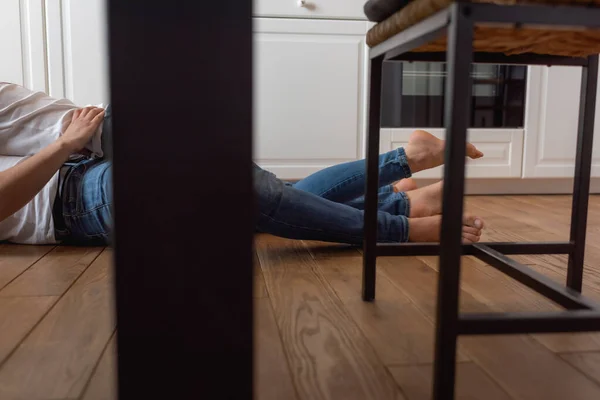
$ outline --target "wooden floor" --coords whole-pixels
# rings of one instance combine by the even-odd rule
[[[355,248],[312,242],[291,241],[262,235],[256,237],[255,282],[256,398],[265,400],[336,399],[426,399],[430,398],[437,261],[435,257],[382,258],[378,262],[377,300],[367,304],[360,299],[361,253]],[[111,250],[102,248],[45,247],[0,245],[0,400],[115,400],[115,320],[112,314],[113,300]],[[459,339],[458,399],[480,399],[583,400],[600,399],[600,334],[468,337]],[[467,210],[487,219],[486,241],[566,240],[569,232],[570,196],[500,196],[467,198]],[[462,271],[461,311],[473,312],[500,311],[549,311],[558,307],[477,260],[465,256]],[[584,293],[600,301],[600,196],[591,196]],[[519,256],[518,260],[563,283],[567,263],[565,256]]]
[[[394,399],[423,400],[430,399],[437,275],[437,257],[382,258],[378,260],[377,297],[374,303],[365,303],[360,299],[361,277],[361,255],[359,249],[313,242],[299,242],[258,235],[255,286],[257,377],[257,399],[344,399]],[[507,336],[463,337],[459,340],[457,399],[509,400],[585,400],[600,399],[600,333]],[[570,196],[467,197],[467,210],[486,219],[488,228],[483,239],[489,241],[552,241],[569,239]],[[513,311],[545,311],[558,309],[555,305],[474,258],[464,257],[462,273],[461,310],[466,312]],[[590,198],[590,209],[584,293],[600,301],[600,196]],[[563,283],[566,275],[566,256],[521,256],[514,258]]]

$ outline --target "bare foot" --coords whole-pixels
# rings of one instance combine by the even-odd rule
[[[408,144],[404,148],[408,160],[407,160],[412,173],[436,167],[444,163],[444,141],[437,138],[433,135],[425,131],[417,130],[410,135]],[[483,153],[470,143],[467,143],[466,151],[468,158],[475,159],[483,157]]]
[[[431,216],[441,214],[442,210],[442,202],[443,180],[434,184],[417,189],[406,193],[410,203],[410,213],[409,217],[414,218],[418,218]]]
[[[413,178],[407,178],[393,183],[393,189],[395,193],[404,192],[406,192],[417,189],[417,185]]]
[[[418,218],[409,218],[409,242],[439,242],[440,236],[441,215]],[[477,243],[480,239],[481,233],[484,226],[484,221],[480,218],[466,214],[464,215],[463,221],[462,238],[464,243]]]

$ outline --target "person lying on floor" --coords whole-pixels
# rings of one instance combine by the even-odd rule
[[[102,143],[110,139],[109,108],[80,107],[67,100],[53,98],[43,93],[31,91],[19,85],[0,82],[0,241],[27,244],[51,244],[65,242],[82,244],[99,243],[109,244],[112,221],[112,164],[103,154]],[[257,231],[288,238],[355,244],[362,243],[365,176],[365,160],[358,160],[329,167],[295,183],[285,182],[254,164],[254,188],[257,201]],[[378,224],[378,241],[383,242],[434,242],[439,240],[442,182],[403,193],[399,190],[413,173],[443,164],[443,141],[424,131],[415,131],[406,146],[380,156],[380,180]],[[465,242],[478,242],[484,223],[480,218],[465,214],[462,236]],[[466,152],[471,159],[484,156],[470,143]]]

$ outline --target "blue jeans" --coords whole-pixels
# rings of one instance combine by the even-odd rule
[[[282,182],[271,173],[254,165],[254,187],[258,205],[257,231],[294,239],[316,240],[354,244],[362,244],[365,177],[365,160],[336,165],[320,171],[296,183]],[[57,218],[57,238],[62,241],[86,244],[109,244],[112,225],[112,164],[109,159],[91,160],[86,159],[72,166],[62,186],[60,204],[62,208]],[[394,193],[391,183],[412,176],[403,148],[379,156],[380,187],[378,202],[378,242],[407,242],[409,233],[407,217],[410,211],[410,205],[405,193]],[[108,108],[104,126],[103,143],[110,143],[112,130],[110,112]],[[105,153],[110,153],[110,149],[105,149]]]
[[[109,244],[112,224],[112,165],[111,161],[104,159],[91,160],[87,159],[77,163],[71,167],[63,185],[61,194],[62,212],[61,227],[57,227],[57,239],[68,243],[105,245]],[[56,216],[54,225],[57,225]]]
[[[363,228],[365,177],[366,172],[365,159],[336,165],[320,171],[294,184],[281,181],[271,173],[254,164],[254,188],[257,198],[258,208],[257,231],[293,239],[315,240],[353,244],[361,244],[363,239]],[[394,193],[391,183],[412,176],[403,148],[379,156],[380,186],[378,208],[378,241],[393,243],[408,241],[409,230],[407,217],[410,212],[410,205],[405,193]]]
[[[106,108],[105,118],[103,123],[102,148],[105,155],[103,159],[85,159],[75,163],[68,164],[69,170],[61,187],[57,200],[59,208],[55,206],[54,219],[57,239],[66,243],[107,245],[110,241],[112,222],[112,164],[110,155],[112,150],[112,109],[110,105]]]

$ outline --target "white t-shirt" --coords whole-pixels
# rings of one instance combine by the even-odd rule
[[[53,98],[42,92],[34,92],[19,85],[0,82],[0,171],[7,170],[57,140],[69,125],[74,111],[80,107],[68,100]],[[47,244],[56,243],[52,211],[58,188],[58,171],[32,200],[16,213],[0,222],[0,241],[27,244]],[[102,156],[100,139],[101,127],[86,148],[95,156]]]

